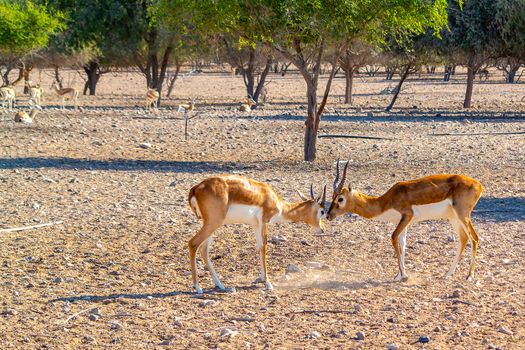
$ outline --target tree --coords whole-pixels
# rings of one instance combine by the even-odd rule
[[[322,113],[327,102],[332,81],[340,55],[345,51],[354,38],[361,36],[370,41],[380,41],[386,32],[401,38],[409,33],[419,33],[424,31],[427,26],[437,30],[446,25],[446,0],[384,0],[376,1],[360,0],[356,1],[344,0],[291,0],[233,1],[218,1],[228,7],[237,7],[236,13],[247,13],[244,17],[249,18],[253,24],[243,34],[251,41],[259,40],[289,61],[299,70],[306,84],[307,112],[304,143],[304,160],[315,161],[317,136]],[[332,56],[332,67],[326,83],[322,100],[318,105],[317,92],[324,55]]]
[[[24,57],[47,45],[52,35],[63,29],[63,15],[59,12],[52,13],[45,5],[39,5],[31,1],[16,1],[0,0],[0,45],[0,57],[3,82],[7,85],[10,83],[8,76],[10,71],[15,67],[18,62],[22,62],[21,74],[15,83],[22,79],[25,68],[22,61]]]
[[[457,54],[461,54],[463,61],[467,68],[467,85],[463,107],[470,108],[472,99],[473,85],[476,73],[486,63],[488,59],[494,56],[497,51],[495,47],[501,44],[501,37],[495,21],[496,2],[492,0],[466,0],[462,9],[457,3],[453,2],[449,3],[448,9],[449,21],[449,30],[443,30],[442,33],[444,40],[443,50]]]
[[[344,71],[345,77],[345,104],[352,104],[353,79],[355,73],[359,68],[371,63],[376,53],[376,48],[363,40],[356,39],[352,43],[348,44],[346,49],[339,59],[339,66]]]

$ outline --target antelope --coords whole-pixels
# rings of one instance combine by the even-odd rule
[[[29,94],[30,96],[29,100],[30,104],[40,105],[43,97],[43,89],[39,84],[35,85],[33,85],[31,81],[26,81],[26,86],[29,90]]]
[[[269,92],[267,87],[265,85],[261,90],[260,94],[260,98],[263,104],[265,104],[269,99]]]
[[[244,112],[249,112],[253,109],[251,108],[257,104],[250,95],[249,95],[241,105],[240,104],[239,111]]]
[[[17,122],[24,123],[28,123],[28,124],[32,123],[34,118],[37,113],[37,110],[35,109],[31,109],[30,114],[28,114],[24,111],[20,111],[15,114],[15,116],[14,121]]]
[[[199,285],[196,266],[196,254],[198,249],[202,259],[206,264],[216,287],[223,292],[227,290],[221,282],[213,266],[209,255],[213,232],[224,224],[241,223],[251,225],[256,233],[257,250],[260,256],[260,275],[253,283],[264,283],[267,290],[274,289],[268,277],[267,266],[267,224],[285,222],[304,222],[317,231],[324,232],[325,228],[324,224],[325,210],[323,205],[326,195],[326,185],[323,191],[323,195],[316,198],[311,185],[309,199],[300,193],[302,201],[293,203],[283,200],[268,184],[236,175],[225,175],[207,178],[190,189],[188,197],[189,205],[192,211],[198,218],[202,218],[203,224],[201,228],[189,241],[189,254],[192,272],[193,286],[198,294],[203,292]]]
[[[448,271],[444,278],[452,276],[455,271],[469,238],[472,245],[472,252],[469,271],[467,280],[474,276],[475,261],[479,238],[473,226],[470,215],[482,193],[483,188],[480,182],[464,175],[454,174],[442,174],[432,175],[409,181],[396,183],[387,192],[380,196],[370,196],[359,192],[353,189],[350,183],[344,188],[348,164],[345,166],[341,181],[338,185],[339,173],[339,160],[336,167],[336,176],[333,186],[333,200],[327,214],[328,221],[338,216],[347,213],[354,213],[365,218],[393,223],[397,225],[391,237],[392,243],[398,263],[399,271],[394,280],[399,281],[408,279],[405,269],[405,256],[407,228],[415,222],[430,220],[448,219],[460,238],[456,254]]]
[[[195,108],[195,103],[196,99],[194,98],[192,98],[190,102],[187,104],[180,104],[178,107],[178,112],[182,112],[193,111]]]
[[[148,89],[145,99],[145,105],[146,110],[150,110],[152,108],[157,109],[158,104],[158,100],[160,96],[158,91],[155,89]]]
[[[73,88],[59,88],[58,84],[56,81],[53,85],[54,90],[61,100],[62,109],[66,108],[65,107],[65,101],[66,99],[73,100],[74,104],[75,110],[77,109],[78,99],[78,94],[79,96],[78,90],[77,90]]]
[[[14,108],[14,104],[16,99],[16,96],[15,91],[12,86],[4,86],[0,87],[0,96],[2,99],[2,107],[6,109],[6,104],[9,111],[10,111]]]

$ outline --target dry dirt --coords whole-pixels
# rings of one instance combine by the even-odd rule
[[[346,134],[386,137],[394,140],[319,139],[317,162],[301,162],[304,121],[304,84],[298,75],[270,76],[271,102],[252,113],[242,114],[234,110],[243,94],[242,78],[223,74],[188,75],[176,85],[175,98],[167,100],[158,114],[145,114],[142,105],[144,79],[138,74],[124,73],[103,77],[96,97],[81,97],[82,111],[58,110],[54,94],[47,91],[43,110],[32,125],[14,124],[13,113],[1,115],[0,131],[0,229],[63,220],[63,224],[28,231],[0,233],[0,349],[183,349],[187,348],[268,349],[385,349],[393,342],[400,349],[524,349],[525,339],[525,143],[523,134],[503,135],[495,133],[524,131],[523,84],[505,85],[495,72],[490,82],[476,83],[472,110],[461,110],[465,76],[444,84],[438,76],[408,82],[393,113],[382,112],[391,96],[379,93],[390,85],[381,78],[357,78],[355,104],[351,108],[340,103],[344,80],[337,78],[319,134]],[[389,236],[394,227],[349,215],[327,224],[330,236],[314,236],[304,224],[272,225],[269,236],[281,235],[288,240],[269,246],[269,267],[275,290],[271,292],[250,284],[259,274],[254,235],[248,226],[233,225],[217,230],[211,256],[226,286],[237,288],[234,293],[214,293],[209,273],[200,267],[200,281],[206,292],[201,298],[192,293],[186,243],[200,226],[187,205],[186,195],[191,186],[211,175],[225,173],[241,174],[270,183],[286,200],[297,200],[296,188],[306,193],[311,182],[319,189],[325,182],[331,187],[335,159],[351,159],[350,178],[356,190],[379,195],[396,182],[434,173],[464,173],[481,181],[486,189],[472,217],[480,238],[476,278],[466,281],[470,247],[452,279],[443,280],[456,249],[449,223],[433,221],[416,224],[409,229],[407,256],[408,282],[395,283],[396,265]],[[184,139],[182,113],[176,112],[176,104],[197,96],[198,115],[190,121],[188,141]],[[287,265],[296,264],[304,272],[286,274]],[[82,84],[75,72],[67,80],[79,89]],[[25,107],[27,99],[19,88],[19,105]],[[45,88],[51,83],[47,72],[41,75]],[[324,269],[309,268],[307,262],[318,262]],[[430,338],[428,343],[417,342],[421,335]],[[364,332],[364,340],[358,340],[356,332]],[[440,133],[468,134],[435,136]]]

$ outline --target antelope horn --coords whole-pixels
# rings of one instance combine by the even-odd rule
[[[336,163],[336,176],[333,185],[333,191],[336,192],[338,183],[339,175],[340,171],[339,166],[339,158]]]
[[[344,183],[346,179],[347,170],[349,165],[349,161],[348,160],[343,171],[343,173],[342,177],[341,182],[340,182],[336,192],[339,193],[341,192],[344,186]]]
[[[324,203],[326,199],[326,185],[324,185],[323,189],[323,193],[322,198],[320,204],[323,205],[324,205]]]
[[[311,184],[310,191],[311,200],[312,199],[316,198],[315,197],[314,191],[313,188],[313,184]]]

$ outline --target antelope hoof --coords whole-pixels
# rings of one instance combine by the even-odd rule
[[[469,274],[466,279],[468,281],[472,281],[474,277],[474,274],[473,273],[469,273]]]
[[[273,286],[270,281],[266,281],[265,285],[265,289],[270,291],[273,290]]]
[[[408,280],[408,276],[407,275],[403,275],[400,273],[398,273],[394,279],[395,282],[400,282],[400,281],[404,282]]]
[[[194,285],[194,287],[196,291],[197,294],[203,294],[203,290],[201,289],[199,285]]]

